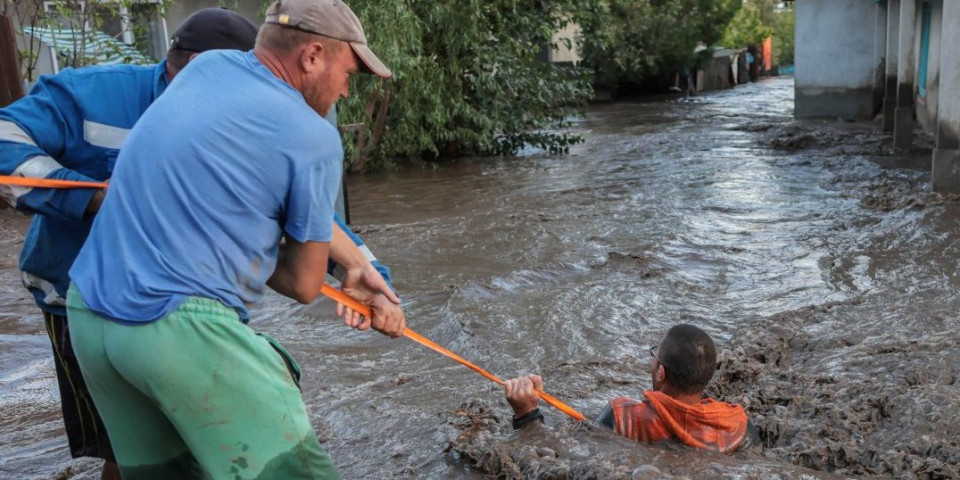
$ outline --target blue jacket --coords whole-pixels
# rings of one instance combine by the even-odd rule
[[[92,181],[103,181],[110,178],[119,150],[129,130],[153,101],[163,92],[168,83],[165,71],[166,61],[154,66],[113,65],[64,70],[56,75],[41,77],[28,96],[0,110],[0,174],[29,177]],[[19,264],[24,285],[30,290],[41,310],[60,315],[66,315],[64,300],[69,283],[68,271],[89,233],[93,218],[84,214],[95,190],[89,189],[35,189],[0,185],[0,197],[19,210],[35,214],[25,238]],[[391,281],[389,269],[375,260],[358,236],[349,230],[338,215],[336,221],[368,256],[387,281]]]

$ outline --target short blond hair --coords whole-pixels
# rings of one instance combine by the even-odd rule
[[[339,40],[293,28],[270,23],[266,23],[261,26],[256,39],[256,48],[262,48],[280,55],[287,54],[304,45],[311,42],[318,42],[322,44],[324,52],[328,56],[339,53],[344,46],[345,42]]]

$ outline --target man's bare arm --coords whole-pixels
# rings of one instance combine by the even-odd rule
[[[267,281],[267,285],[279,293],[305,304],[311,303],[319,294],[324,280],[324,273],[330,248],[329,242],[299,242],[285,234],[284,242],[280,245],[277,266],[273,274]]]

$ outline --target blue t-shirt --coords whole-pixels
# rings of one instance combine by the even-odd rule
[[[104,202],[94,222],[91,233],[69,273],[90,310],[123,324],[152,322],[173,311],[189,295],[213,299],[237,310],[243,320],[248,319],[246,306],[262,298],[265,284],[275,269],[282,232],[301,242],[329,242],[332,234],[333,205],[341,173],[343,152],[338,131],[309,107],[300,93],[270,72],[251,52],[211,51],[198,56],[177,77],[134,126],[122,149]]]

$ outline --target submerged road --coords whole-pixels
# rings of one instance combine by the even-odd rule
[[[879,475],[903,478],[959,478],[960,428],[960,275],[960,206],[930,194],[925,170],[880,167],[901,162],[881,145],[890,141],[870,125],[794,122],[792,79],[777,79],[692,98],[596,105],[572,127],[587,139],[564,157],[531,152],[520,158],[467,159],[437,169],[416,168],[350,179],[353,224],[382,261],[392,268],[413,329],[503,378],[534,371],[545,375],[548,391],[591,417],[613,396],[635,396],[650,386],[647,351],[673,323],[686,322],[701,326],[717,340],[722,360],[709,394],[745,404],[761,433],[765,450],[727,459],[634,445],[574,430],[560,412],[546,411],[561,443],[581,448],[554,448],[559,464],[580,465],[602,478],[649,465],[662,475],[713,479],[720,475],[798,478],[805,467],[843,475]],[[347,329],[337,321],[327,299],[305,307],[271,293],[253,312],[253,326],[279,339],[299,359],[304,371],[304,396],[318,434],[345,478],[476,478],[504,473],[514,460],[508,429],[486,422],[464,436],[463,412],[483,410],[507,423],[509,410],[498,387],[463,367],[412,342]],[[0,478],[95,477],[97,463],[69,460],[60,420],[53,365],[39,313],[19,281],[15,263],[28,219],[4,210],[0,220]],[[593,465],[577,455],[592,451]]]

